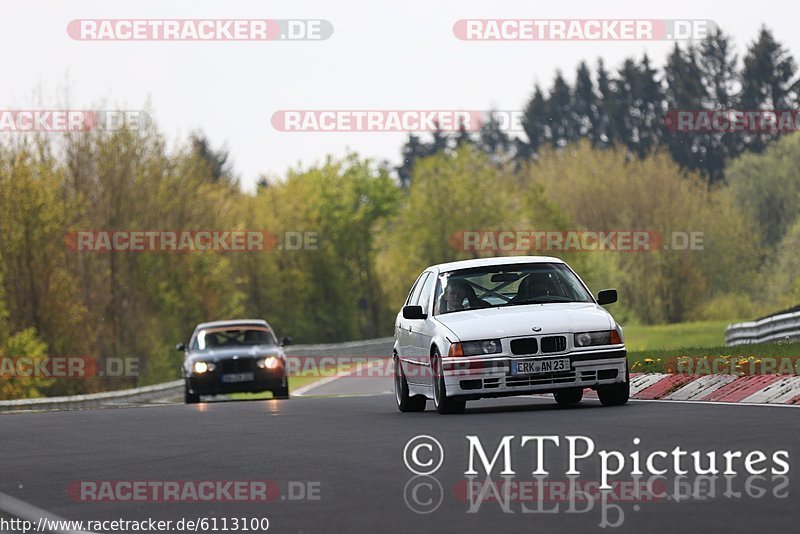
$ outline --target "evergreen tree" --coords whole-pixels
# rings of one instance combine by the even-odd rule
[[[535,155],[546,140],[547,121],[547,103],[538,84],[534,86],[534,92],[525,109],[523,121],[523,128],[528,139],[527,145],[527,149],[530,155]]]
[[[593,146],[597,146],[599,141],[596,136],[596,132],[599,116],[598,103],[598,99],[592,79],[590,71],[585,62],[581,62],[577,70],[576,77],[575,87],[573,95],[573,110],[577,121],[578,135],[590,139]]]
[[[666,95],[667,105],[670,112],[669,117],[674,119],[675,113],[682,111],[693,111],[703,109],[703,105],[707,100],[706,92],[702,82],[703,74],[698,64],[696,50],[690,47],[684,50],[676,43],[666,62],[665,69]],[[701,148],[702,140],[700,136],[690,132],[676,131],[674,123],[666,134],[668,147],[673,158],[678,165],[685,169],[697,170],[702,167],[704,155]]]
[[[611,115],[614,97],[609,74],[604,65],[603,59],[598,59],[597,70],[597,91],[599,95],[598,113],[597,120],[592,131],[592,145],[597,146],[608,147],[614,144],[615,140],[615,136],[612,127]]]
[[[790,53],[777,41],[768,29],[762,28],[756,41],[750,45],[744,59],[744,65],[741,75],[742,92],[741,97],[741,106],[744,111],[782,110],[795,109],[797,101],[798,80],[795,80],[797,65]],[[767,144],[777,137],[778,133],[767,132],[763,133],[749,133],[744,136],[744,142],[748,150],[759,152],[763,151]]]
[[[561,147],[578,139],[578,134],[577,123],[572,106],[572,96],[570,87],[564,79],[560,71],[557,71],[549,96],[546,107],[548,111],[548,125],[550,142],[555,147]]]

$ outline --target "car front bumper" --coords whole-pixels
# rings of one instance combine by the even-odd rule
[[[627,371],[627,354],[625,349],[585,352],[532,357],[510,356],[501,356],[489,358],[444,358],[442,362],[445,387],[448,396],[463,396],[475,398],[504,396],[551,392],[567,388],[592,388],[626,381]],[[570,358],[570,370],[518,375],[511,375],[511,360],[526,361],[558,358]]]
[[[202,395],[209,395],[244,392],[254,392],[274,391],[286,386],[286,378],[283,372],[279,374],[269,372],[262,371],[254,373],[254,380],[238,382],[223,382],[220,374],[215,372],[211,373],[205,373],[201,375],[191,375],[186,378],[187,386],[191,393]]]

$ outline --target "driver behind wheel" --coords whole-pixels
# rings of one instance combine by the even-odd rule
[[[440,305],[440,311],[443,312],[455,311],[467,309],[482,308],[491,306],[491,304],[484,300],[478,298],[473,287],[469,283],[464,280],[458,279],[452,279],[448,281],[441,298]]]

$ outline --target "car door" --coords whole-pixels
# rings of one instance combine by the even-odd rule
[[[402,309],[398,316],[396,327],[396,335],[398,342],[398,356],[405,362],[415,359],[410,332],[411,328],[411,321],[402,317]],[[425,271],[417,279],[410,292],[404,305],[409,305],[416,304],[425,282],[429,275],[429,272]]]
[[[434,323],[431,318],[432,310],[432,300],[436,279],[435,273],[430,272],[424,281],[417,299],[416,304],[422,306],[423,312],[429,316],[425,319],[409,320],[409,336],[413,354],[411,358],[416,368],[407,379],[411,382],[428,384],[430,375],[424,371],[429,367],[430,361],[429,347],[433,334]]]

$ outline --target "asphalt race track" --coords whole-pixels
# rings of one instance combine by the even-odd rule
[[[400,414],[390,394],[349,397],[301,397],[283,401],[269,400],[0,415],[0,493],[66,518],[79,520],[215,518],[270,518],[269,532],[584,532],[594,530],[622,532],[797,532],[800,512],[794,492],[800,491],[800,443],[800,414],[793,408],[634,401],[624,407],[604,408],[595,400],[586,400],[578,408],[562,409],[543,396],[471,402],[465,416],[440,416],[431,410],[416,414]],[[469,501],[464,493],[468,454],[466,435],[477,435],[490,451],[507,435],[587,435],[601,448],[632,452],[632,438],[641,437],[640,451],[675,448],[704,451],[789,449],[791,469],[787,477],[747,476],[657,481],[661,496],[654,499],[589,500],[572,505],[556,497],[543,502]],[[226,502],[83,502],[66,488],[83,480],[204,481],[275,480],[282,496],[266,503]],[[403,453],[407,441],[423,433],[439,439],[446,453],[441,468],[431,477],[416,477],[405,466]],[[565,481],[566,448],[549,451],[546,463],[555,481]],[[532,480],[533,452],[515,448],[514,464],[521,479]],[[289,493],[290,480],[296,489],[315,487],[319,498],[295,501]],[[594,462],[583,466],[580,479],[598,481],[599,467]]]

